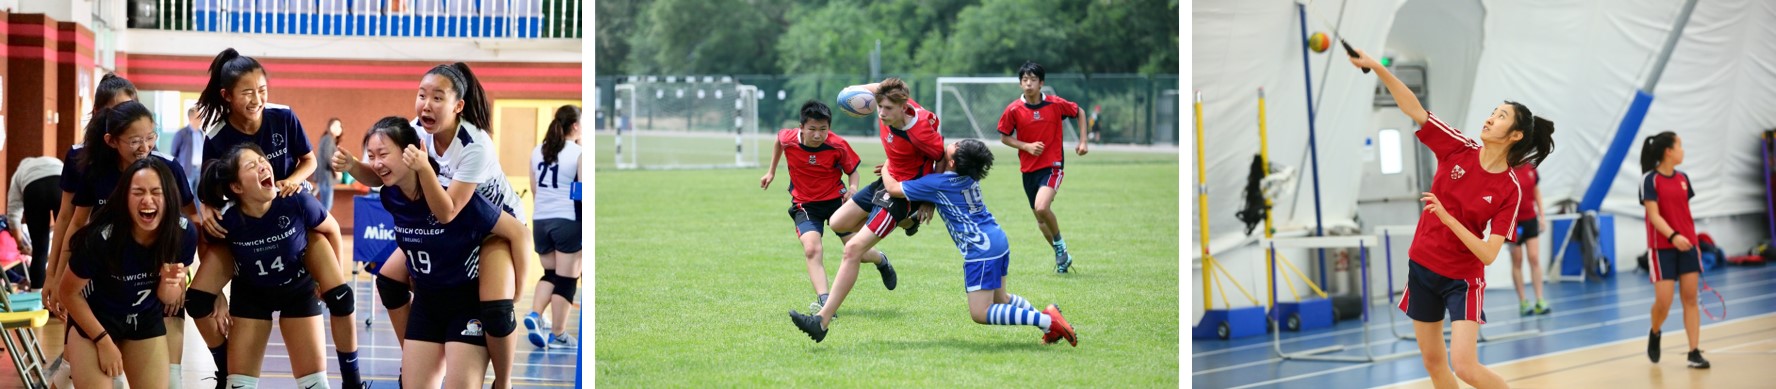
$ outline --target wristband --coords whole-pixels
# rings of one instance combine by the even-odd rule
[[[1677,235],[1678,237],[1678,233],[1675,229],[1673,232],[1667,236],[1668,243],[1669,242],[1675,243],[1674,242],[1674,240]]]
[[[96,344],[101,340],[105,338],[110,336],[108,332],[109,331],[102,331],[101,334],[91,339],[91,341],[95,343]]]

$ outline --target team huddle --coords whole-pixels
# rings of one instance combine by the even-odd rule
[[[309,182],[323,162],[371,187],[381,187],[380,201],[394,220],[398,251],[378,269],[375,284],[401,344],[401,383],[407,387],[480,387],[491,361],[495,388],[510,387],[519,320],[513,308],[527,271],[521,255],[535,249],[544,269],[531,312],[522,319],[530,341],[539,348],[573,348],[578,342],[563,332],[580,273],[577,184],[580,159],[578,107],[558,108],[542,143],[532,153],[530,171],[536,211],[530,224],[520,220],[520,197],[503,175],[489,132],[490,103],[468,64],[437,65],[421,76],[413,120],[389,115],[372,125],[362,143],[362,159],[342,147],[319,157],[292,109],[268,103],[267,71],[255,60],[228,48],[212,60],[209,80],[194,109],[194,126],[205,126],[201,171],[193,172],[154,150],[157,139],[153,113],[136,99],[136,88],[123,78],[107,74],[97,86],[95,108],[81,144],[67,152],[60,181],[63,205],[56,218],[44,292],[45,306],[68,323],[65,352],[76,387],[110,387],[126,379],[131,387],[179,386],[185,316],[191,317],[218,368],[216,387],[256,388],[275,315],[299,387],[328,388],[321,316],[327,314],[344,387],[366,387],[359,373],[354,294],[346,283],[351,263],[339,223],[315,195],[334,188]],[[553,304],[553,328],[540,314]]]
[[[1025,298],[1008,292],[1003,286],[1010,259],[1009,240],[985,205],[980,183],[994,164],[994,154],[983,141],[969,138],[945,145],[938,116],[911,99],[907,84],[896,77],[881,82],[847,87],[846,91],[861,90],[871,95],[879,116],[878,131],[887,159],[873,170],[881,178],[858,191],[859,157],[847,141],[830,132],[831,110],[819,101],[807,101],[800,109],[801,128],[783,129],[776,137],[771,168],[761,179],[761,188],[769,188],[779,162],[787,155],[790,177],[791,206],[788,211],[802,247],[816,298],[807,314],[788,312],[795,326],[817,342],[824,341],[839,308],[855,284],[860,263],[874,263],[888,290],[894,290],[899,280],[886,254],[874,247],[899,227],[910,237],[935,214],[940,215],[963,260],[963,277],[969,310],[975,323],[994,325],[1035,326],[1043,330],[1042,342],[1051,344],[1063,339],[1077,347],[1077,336],[1054,303],[1039,311]],[[1002,143],[1017,149],[1027,196],[1042,233],[1055,251],[1057,273],[1067,273],[1074,265],[1050,206],[1063,180],[1063,119],[1080,117],[1078,104],[1041,92],[1046,70],[1032,62],[1017,69],[1023,94],[1006,108],[998,123]],[[843,243],[843,260],[829,291],[822,256],[823,225],[829,225]],[[1086,155],[1086,127],[1082,125],[1076,154]],[[849,185],[841,182],[841,175],[849,175]]]

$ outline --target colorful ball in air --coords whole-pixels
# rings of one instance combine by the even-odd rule
[[[1324,32],[1314,32],[1309,39],[1309,48],[1316,53],[1324,53],[1330,46],[1330,39]]]

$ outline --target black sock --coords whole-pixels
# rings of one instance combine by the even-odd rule
[[[342,385],[346,388],[358,388],[362,386],[359,368],[357,351],[347,352],[336,352],[338,358],[342,380]]]
[[[829,296],[829,294],[822,294],[818,295],[818,300],[820,305],[825,305],[826,302]]]
[[[228,373],[227,364],[227,343],[225,340],[220,346],[208,348],[211,354],[217,367],[218,387],[222,387],[226,385]]]

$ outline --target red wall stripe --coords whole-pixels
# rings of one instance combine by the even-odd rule
[[[327,64],[307,63],[284,63],[269,60],[261,62],[271,72],[347,74],[373,74],[420,75],[430,70],[432,65],[386,64],[376,65]],[[578,77],[582,75],[581,69],[568,67],[508,67],[493,65],[477,67],[470,65],[479,77]],[[149,59],[139,58],[131,62],[131,66],[140,69],[156,69],[206,72],[210,63],[206,61],[166,59]]]
[[[416,90],[417,82],[407,80],[358,80],[290,78],[274,81],[269,84],[272,89],[281,88],[328,89],[362,90],[366,89],[381,90]],[[505,92],[581,92],[581,85],[577,83],[538,83],[516,82],[484,82],[483,86],[487,89]],[[141,85],[158,84],[174,85],[188,89],[201,89],[209,81],[207,76],[170,75],[162,74],[136,74],[129,78]]]

